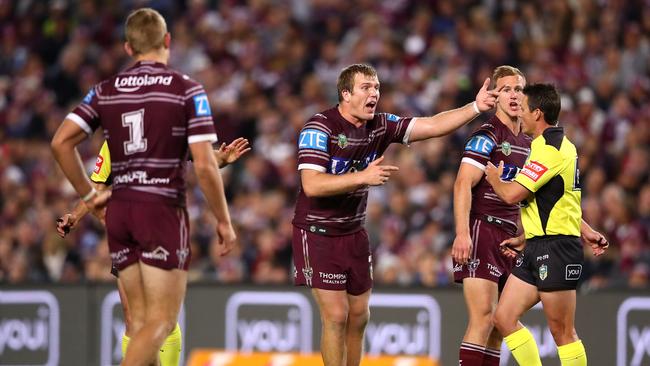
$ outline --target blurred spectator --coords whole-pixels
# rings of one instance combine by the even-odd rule
[[[134,3],[157,5],[172,29],[172,65],[206,85],[220,139],[226,143],[241,135],[253,142],[253,152],[223,172],[233,219],[238,228],[240,248],[224,258],[214,254],[214,222],[203,214],[206,204],[192,176],[188,179],[188,209],[191,218],[193,254],[190,280],[230,283],[289,283],[293,274],[290,260],[291,216],[298,183],[295,139],[306,118],[336,101],[334,82],[341,68],[352,62],[371,62],[382,75],[382,95],[379,108],[404,115],[431,114],[466,103],[494,67],[505,62],[519,67],[528,77],[528,82],[554,82],[563,93],[562,123],[578,147],[585,217],[595,228],[608,233],[613,249],[603,258],[586,257],[583,289],[625,286],[647,288],[650,263],[650,11],[643,1],[476,1],[367,1],[356,4],[343,0],[313,1],[190,1],[122,2],[12,1],[0,0],[0,283],[112,281],[103,228],[89,217],[63,242],[54,237],[54,218],[71,209],[77,198],[51,159],[48,142],[70,106],[78,101],[93,84],[127,66],[122,47],[121,21]],[[374,252],[376,283],[433,287],[450,285],[451,263],[448,252],[453,238],[452,187],[463,142],[473,125],[451,136],[388,152],[386,160],[402,167],[387,186],[372,189],[366,226]],[[92,169],[102,136],[97,134],[79,149],[87,169]]]

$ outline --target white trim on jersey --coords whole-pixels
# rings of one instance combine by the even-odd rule
[[[413,129],[418,118],[412,118],[411,122],[405,132],[402,142],[404,145],[408,145],[410,141],[409,140],[412,129]]]
[[[85,120],[78,115],[74,113],[70,112],[65,118],[70,120],[79,126],[87,135],[91,135],[93,131],[92,131],[91,127],[87,124]]]
[[[461,163],[466,163],[474,166],[482,170],[483,171],[485,171],[486,167],[486,166],[475,160],[468,157],[463,157],[461,161]]]
[[[209,134],[204,134],[194,135],[188,136],[188,144],[190,144],[207,141],[213,143],[218,141],[217,135],[215,133],[211,133]]]
[[[311,170],[315,170],[324,173],[326,172],[326,168],[319,165],[306,163],[302,163],[304,164],[299,164],[298,169],[299,170],[307,169]]]

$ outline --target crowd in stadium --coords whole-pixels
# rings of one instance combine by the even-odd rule
[[[606,256],[596,259],[586,247],[583,290],[650,287],[650,8],[644,0],[540,0],[523,2],[463,0],[416,1],[272,0],[30,1],[0,0],[0,283],[76,283],[113,280],[104,230],[98,221],[88,216],[64,240],[55,233],[55,218],[72,210],[79,198],[54,163],[48,142],[65,116],[93,85],[129,65],[121,32],[126,13],[134,7],[152,6],[165,16],[172,35],[172,65],[206,86],[220,141],[229,142],[240,136],[250,139],[253,150],[222,171],[231,212],[239,239],[239,248],[224,258],[216,254],[214,221],[189,170],[188,199],[193,254],[189,280],[225,283],[287,284],[291,282],[291,219],[299,183],[296,160],[297,133],[310,116],[336,103],[336,76],[349,63],[368,62],[377,68],[381,85],[380,110],[403,116],[429,115],[468,103],[495,66],[506,64],[521,68],[529,82],[553,82],[562,93],[561,125],[578,148],[584,219],[605,234],[612,245]],[[488,113],[453,135],[387,151],[386,162],[401,167],[386,186],[371,188],[366,226],[374,252],[374,278],[377,284],[436,287],[452,285],[450,248],[454,237],[452,206],[453,185],[465,139]],[[79,149],[90,172],[103,137],[98,133]]]

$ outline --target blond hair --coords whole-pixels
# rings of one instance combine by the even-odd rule
[[[494,89],[496,85],[497,80],[503,77],[510,76],[521,76],[524,80],[525,84],[525,77],[521,71],[517,68],[512,66],[506,65],[502,65],[494,69],[491,79],[491,83],[490,89]]]
[[[125,27],[126,40],[129,44],[135,55],[139,55],[147,53],[151,51],[158,50],[164,47],[164,40],[167,33],[167,28],[166,23],[162,15],[155,10],[150,8],[141,8],[130,13],[126,20]]]

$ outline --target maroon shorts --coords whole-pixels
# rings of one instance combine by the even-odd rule
[[[499,285],[501,291],[514,265],[514,261],[502,255],[499,250],[499,245],[502,241],[514,237],[496,223],[491,223],[486,220],[478,218],[470,218],[470,233],[472,240],[472,250],[470,254],[470,259],[468,265],[462,265],[453,260],[453,270],[455,282],[462,283],[463,279],[468,278],[480,278],[489,280],[495,282]]]
[[[116,200],[111,200],[108,205],[106,215],[106,227],[110,254],[113,264],[118,270],[122,270],[130,265],[139,261],[165,270],[178,269],[187,270],[191,256],[189,241],[189,223],[186,208],[154,202],[131,202]]]
[[[329,290],[343,290],[352,295],[359,295],[372,288],[372,257],[367,233],[364,229],[348,235],[338,236],[325,236],[316,234],[294,226],[292,243],[294,266],[294,283],[298,286],[304,285],[314,288]]]

